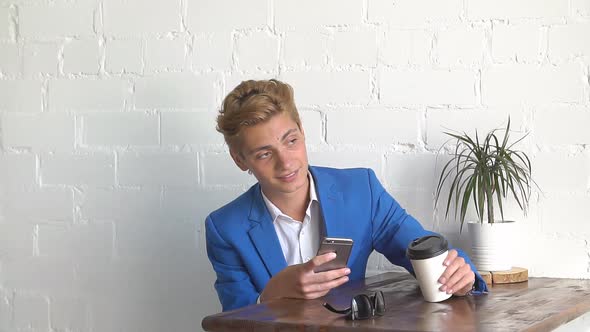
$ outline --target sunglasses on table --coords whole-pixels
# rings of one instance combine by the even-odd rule
[[[348,308],[340,310],[336,309],[328,303],[323,304],[324,307],[332,312],[340,314],[345,314],[347,319],[358,320],[368,319],[374,316],[382,316],[385,311],[385,306],[384,297],[382,291],[379,291],[371,295],[360,294],[353,297],[351,301],[351,306]]]

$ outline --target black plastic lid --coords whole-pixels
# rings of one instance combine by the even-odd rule
[[[407,255],[409,259],[418,260],[425,259],[437,256],[443,253],[448,250],[448,244],[447,240],[443,237],[439,235],[429,235],[413,240],[407,248]]]

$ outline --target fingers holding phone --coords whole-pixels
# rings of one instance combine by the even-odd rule
[[[306,263],[289,266],[270,279],[260,297],[261,302],[276,298],[295,298],[314,299],[325,295],[333,288],[335,288],[347,282],[350,269],[346,267],[352,246],[352,239],[343,239],[327,238],[323,240],[317,255],[311,260]],[[286,288],[285,285],[292,285]]]
[[[335,253],[337,257],[324,260],[320,260],[320,265],[314,268],[314,272],[318,273],[333,270],[345,268],[347,265],[350,254],[352,250],[353,243],[353,239],[325,237],[322,241],[319,249],[317,253],[316,258],[323,256],[328,253]]]

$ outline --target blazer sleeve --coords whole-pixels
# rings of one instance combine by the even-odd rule
[[[241,258],[236,249],[231,246],[222,236],[218,231],[210,215],[206,220],[206,231],[207,253],[209,258],[216,273],[217,278],[214,285],[221,303],[223,312],[256,303],[259,295]]]
[[[415,239],[427,235],[436,234],[433,232],[425,230],[419,222],[405,211],[400,205],[384,188],[377,178],[373,170],[368,169],[368,175],[371,194],[372,223],[373,227],[372,231],[373,245],[376,250],[381,253],[392,263],[403,267],[414,275],[414,271],[409,260],[406,255],[406,247]],[[460,256],[470,265],[476,276],[475,286],[475,290],[481,292],[486,292],[487,288],[486,284],[469,258],[462,250],[455,248]]]

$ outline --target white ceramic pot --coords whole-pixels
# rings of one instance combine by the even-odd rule
[[[509,270],[513,267],[511,258],[513,253],[512,239],[516,228],[514,221],[498,221],[500,222],[490,223],[468,222],[468,228],[471,240],[472,255],[471,257],[473,262],[479,271],[500,271]]]

